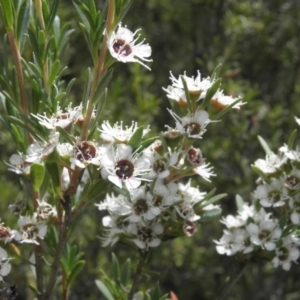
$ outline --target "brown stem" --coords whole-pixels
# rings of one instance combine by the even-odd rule
[[[7,34],[8,38],[12,52],[13,57],[16,68],[17,75],[21,101],[21,105],[22,111],[25,116],[28,116],[28,108],[25,90],[23,72],[20,53],[14,34],[14,32],[8,29]]]
[[[35,251],[34,249],[35,255],[35,264],[36,276],[38,295],[38,299],[40,300],[44,299],[43,297],[44,291],[45,293],[44,289],[43,262],[44,264],[43,257],[43,249],[41,243],[41,239],[38,238],[37,241],[40,244],[35,246]]]
[[[43,273],[44,275],[43,267],[44,263],[43,258],[43,249],[41,243],[41,239],[37,237],[37,241],[39,244],[35,246],[34,252],[35,256],[35,266],[36,276],[38,295],[38,299],[41,300],[43,299],[44,289],[44,278]],[[38,200],[40,199],[40,195],[39,191],[34,191],[33,194],[33,198],[35,210],[38,208]]]
[[[137,291],[140,282],[141,276],[142,275],[145,262],[145,257],[147,256],[147,252],[146,255],[141,255],[139,262],[136,269],[134,279],[133,284],[127,298],[127,300],[132,300],[136,291]]]
[[[65,214],[63,222],[60,227],[59,235],[59,239],[55,256],[52,264],[51,269],[50,275],[46,291],[43,300],[47,300],[51,299],[51,297],[55,283],[56,283],[57,275],[60,263],[60,260],[63,253],[63,251],[67,242],[67,235],[69,227],[71,222],[72,210],[72,202],[70,194],[66,192],[62,201],[62,205],[64,208]]]
[[[231,283],[224,291],[224,292],[221,293],[220,297],[217,298],[217,300],[222,300],[226,299],[226,298],[234,286],[240,279],[244,273],[246,269],[247,265],[246,263],[241,269],[237,276],[236,277]]]

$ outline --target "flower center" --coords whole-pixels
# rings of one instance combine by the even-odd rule
[[[117,162],[115,167],[116,173],[116,174],[119,178],[125,180],[123,179],[127,179],[131,177],[132,177],[134,170],[134,166],[130,161],[126,160],[121,160]]]
[[[188,134],[193,135],[197,135],[201,132],[201,128],[200,124],[193,122],[192,123],[186,124],[184,127],[184,128]]]
[[[153,205],[157,207],[159,207],[163,202],[163,197],[159,195],[154,195],[153,198]]]
[[[136,215],[140,215],[148,211],[148,205],[145,199],[138,199],[134,205],[133,208]]]
[[[89,142],[84,141],[74,149],[75,158],[82,162],[85,161],[87,161],[95,157],[96,155],[96,148],[93,144]]]
[[[189,162],[193,165],[200,165],[202,162],[202,155],[200,150],[199,149],[191,148],[190,148],[187,153],[188,155],[187,157]]]
[[[165,171],[166,169],[166,165],[164,161],[162,160],[156,160],[153,165],[153,168],[156,173],[161,173]]]
[[[114,41],[113,46],[114,51],[118,54],[122,56],[128,56],[132,53],[132,49],[130,45],[125,42],[125,40],[119,39],[118,39]]]
[[[10,232],[9,231],[6,227],[0,225],[0,239],[3,238],[7,238],[11,236]]]
[[[38,229],[36,225],[37,224],[25,224],[27,225],[23,226],[23,236],[28,239],[35,239],[38,233]]]
[[[151,228],[144,227],[140,227],[137,233],[137,234],[140,240],[146,243],[151,241],[154,237],[154,236],[153,232]]]
[[[296,176],[291,175],[286,178],[285,182],[288,188],[295,190],[299,188],[300,186],[300,178]]]

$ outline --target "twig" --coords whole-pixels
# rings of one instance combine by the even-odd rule
[[[224,292],[221,293],[220,297],[219,297],[215,300],[222,300],[226,299],[226,298],[234,286],[240,279],[244,273],[246,269],[247,265],[246,263],[241,269],[237,276],[231,283],[224,291]]]
[[[62,199],[62,204],[64,208],[65,214],[63,223],[61,227],[60,226],[59,239],[58,244],[55,256],[53,261],[50,275],[44,299],[47,300],[51,299],[51,295],[56,281],[61,257],[63,253],[63,251],[67,241],[67,235],[70,223],[71,223],[72,209],[72,204],[71,197],[70,195],[66,193],[63,200]]]
[[[145,263],[145,256],[141,255],[139,262],[136,269],[133,283],[130,291],[128,295],[127,300],[132,300],[134,295],[134,294],[138,288],[140,282],[141,276],[143,272],[143,268]]]

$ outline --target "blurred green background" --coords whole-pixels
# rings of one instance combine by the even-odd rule
[[[137,64],[115,64],[114,77],[109,88],[109,98],[103,118],[113,121],[123,120],[128,125],[134,119],[140,124],[151,125],[152,135],[163,130],[166,124],[173,126],[173,121],[166,109],[170,105],[162,88],[170,85],[169,70],[177,77],[185,71],[188,76],[197,75],[197,69],[206,78],[218,64],[222,64],[222,86],[226,94],[241,95],[247,103],[240,111],[231,111],[220,122],[210,124],[206,133],[198,145],[207,161],[211,163],[217,176],[210,183],[195,179],[201,190],[208,191],[216,186],[218,193],[228,193],[227,197],[222,201],[223,215],[236,212],[234,197],[238,193],[246,200],[250,200],[256,177],[249,166],[257,159],[265,157],[256,136],[261,135],[274,151],[285,142],[296,125],[293,116],[300,116],[300,0],[247,1],[242,0],[135,0],[122,23],[133,31],[142,27],[141,34],[152,47],[152,72]],[[202,223],[194,237],[179,239],[163,244],[154,259],[148,277],[143,277],[142,286],[150,279],[152,287],[158,280],[163,292],[174,291],[180,300],[215,299],[238,274],[241,266],[235,258],[218,255],[212,241],[222,236],[222,225],[216,220],[209,223]],[[111,274],[111,250],[123,261],[130,256],[135,263],[138,255],[129,249],[117,246],[112,249],[102,249],[98,237],[102,234],[101,213],[91,204],[81,216],[74,240],[85,254],[86,265],[73,287],[70,299],[103,299],[93,280],[102,278],[102,269],[107,274]],[[238,283],[234,286],[227,299],[256,299],[285,300],[300,299],[300,269],[294,264],[290,272],[274,269],[268,262],[251,262]],[[69,68],[64,80],[78,78],[73,88],[72,101],[76,103],[80,102],[85,80],[85,71],[92,63],[83,35],[78,25],[78,19],[71,1],[62,0],[59,10],[61,22],[70,22],[74,29],[65,61]],[[9,224],[13,219],[7,212],[7,206],[10,202],[23,197],[17,175],[8,172],[4,163],[15,150],[14,146],[6,132],[0,126],[0,186],[1,194],[0,199],[1,219]],[[27,282],[18,277],[31,270],[23,267],[18,268],[18,259],[12,261],[12,273],[6,278],[8,282],[17,284],[19,291],[19,299],[31,299]],[[1,37],[4,32],[2,19],[0,25]],[[104,1],[96,1],[100,10]]]

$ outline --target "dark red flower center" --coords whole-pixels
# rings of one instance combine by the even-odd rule
[[[132,53],[132,49],[130,45],[125,42],[127,41],[120,39],[118,39],[114,41],[113,46],[114,51],[118,54],[122,56],[128,56]]]
[[[79,161],[84,162],[82,161],[87,161],[95,157],[96,155],[96,148],[93,143],[92,143],[84,141],[74,149],[75,156]]]
[[[188,134],[193,135],[197,135],[201,132],[201,128],[200,124],[193,122],[192,123],[186,124],[184,127],[184,128]]]
[[[134,166],[130,161],[126,160],[121,160],[117,162],[115,167],[116,173],[117,176],[121,179],[127,179],[131,177],[132,177],[134,170]]]
[[[191,148],[190,148],[187,153],[188,155],[187,157],[189,162],[193,165],[200,165],[202,162],[202,155],[200,150],[199,149]]]

